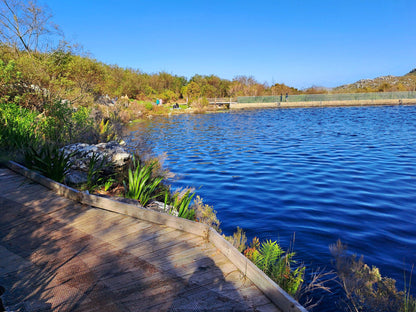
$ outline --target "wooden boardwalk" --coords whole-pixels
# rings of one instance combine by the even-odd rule
[[[6,291],[2,297],[4,305],[11,311],[227,311],[280,311],[277,307],[212,244],[202,237],[164,226],[116,213],[80,204],[57,195],[48,189],[25,178],[8,169],[0,168],[0,284]]]

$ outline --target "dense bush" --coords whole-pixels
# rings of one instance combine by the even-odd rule
[[[40,122],[39,123],[38,113],[21,107],[13,103],[0,103],[0,146],[1,148],[10,152],[16,151],[23,147],[27,146],[32,143],[36,143],[42,137],[38,130]]]
[[[4,151],[11,155],[17,155],[22,152],[25,148],[43,143],[52,143],[58,146],[62,146],[66,144],[78,142],[91,143],[97,143],[100,141],[107,141],[116,137],[115,129],[107,122],[96,123],[90,114],[92,110],[81,106],[76,109],[69,103],[65,101],[56,101],[52,103],[47,103],[42,112],[32,109],[22,107],[14,103],[8,102],[0,103],[0,148]]]
[[[397,290],[394,279],[383,277],[380,273],[378,268],[374,266],[370,268],[364,261],[363,257],[357,258],[356,255],[347,254],[347,246],[342,244],[340,240],[337,243],[330,246],[331,253],[335,259],[338,278],[344,292],[345,299],[341,308],[346,311],[357,312],[357,311],[364,312],[382,311],[387,312],[416,312],[416,300],[410,295],[409,290],[410,284],[405,292]]]

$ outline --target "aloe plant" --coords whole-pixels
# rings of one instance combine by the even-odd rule
[[[128,175],[128,184],[124,180],[123,182],[125,189],[125,197],[139,200],[144,207],[150,200],[160,195],[156,193],[157,188],[163,179],[162,177],[153,177],[152,175],[154,164],[155,163],[151,163],[147,165],[140,166],[140,162],[133,159],[132,163],[133,165],[129,168]]]

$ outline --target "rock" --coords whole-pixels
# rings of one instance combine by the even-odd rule
[[[81,184],[87,182],[87,174],[90,162],[93,155],[97,156],[99,162],[104,159],[110,161],[118,170],[128,164],[132,157],[125,147],[114,141],[106,143],[101,143],[94,145],[79,143],[68,145],[62,148],[66,155],[73,154],[70,158],[71,163],[72,163],[70,172],[67,176],[67,182],[74,184]]]
[[[114,106],[117,100],[115,97],[115,99],[111,99],[108,95],[102,96],[104,95],[100,95],[96,100],[97,103],[103,105],[110,106]]]
[[[71,169],[66,176],[66,182],[70,184],[76,184],[74,185],[82,184],[87,182],[87,173],[83,171],[73,170]]]
[[[168,205],[167,204],[166,208],[164,204],[165,203],[153,200],[145,207],[148,209],[149,209],[160,212],[170,214],[176,216],[178,216],[178,211],[174,210],[172,206]]]

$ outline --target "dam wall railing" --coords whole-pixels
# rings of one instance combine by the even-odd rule
[[[238,104],[245,103],[272,103],[281,102],[279,103],[288,102],[304,102],[337,101],[350,101],[373,100],[383,100],[406,99],[416,99],[416,91],[405,91],[403,92],[378,92],[356,93],[339,93],[317,94],[304,94],[290,95],[286,96],[285,94],[273,96],[250,96],[238,97],[237,100]]]

